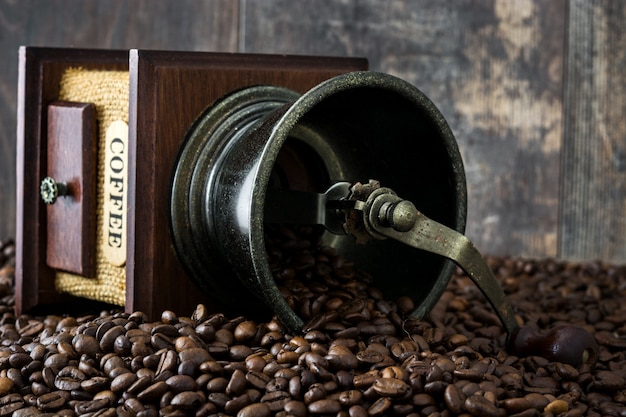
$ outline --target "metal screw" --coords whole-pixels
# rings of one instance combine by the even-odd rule
[[[67,183],[65,182],[57,182],[51,177],[47,177],[42,180],[40,187],[40,194],[43,201],[47,204],[54,204],[59,196],[64,196],[68,194]]]
[[[380,208],[379,215],[379,219],[382,225],[392,228],[400,232],[406,232],[412,229],[418,217],[417,210],[413,204],[413,203],[407,200],[402,200],[395,202],[385,202]]]

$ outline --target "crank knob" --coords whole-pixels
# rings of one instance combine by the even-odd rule
[[[538,333],[529,327],[525,326],[521,327],[509,337],[508,347],[509,353],[519,356],[527,356],[534,355],[541,356],[554,362],[560,362],[569,364],[575,367],[584,364],[588,364],[593,367],[598,359],[599,351],[598,345],[594,337],[587,331],[579,327],[564,325],[560,325],[546,332]]]
[[[64,196],[68,194],[67,183],[63,182],[56,182],[53,178],[48,176],[41,181],[40,188],[40,194],[43,201],[47,204],[54,204],[59,196]]]

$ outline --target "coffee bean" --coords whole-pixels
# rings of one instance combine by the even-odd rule
[[[405,295],[392,302],[383,291],[375,287],[376,279],[360,271],[355,263],[338,255],[336,250],[322,246],[314,228],[281,228],[276,238],[268,228],[268,260],[282,294],[308,323],[303,334],[287,334],[277,319],[261,324],[256,317],[228,317],[199,304],[189,318],[167,310],[154,323],[142,312],[107,311],[79,318],[52,315],[36,318],[24,315],[17,318],[4,303],[5,279],[11,285],[15,268],[0,266],[0,415],[38,413],[140,416],[234,413],[241,416],[280,413],[302,416],[330,410],[330,414],[344,416],[433,414],[528,415],[547,413],[569,416],[622,414],[626,400],[623,350],[626,307],[618,297],[626,286],[626,268],[605,266],[600,263],[569,264],[553,260],[537,262],[507,258],[487,258],[516,308],[519,318],[542,330],[566,321],[589,329],[601,346],[596,369],[586,365],[577,368],[538,357],[519,357],[506,354],[503,329],[479,290],[458,270],[435,308],[425,320],[410,316],[413,300]]]
[[[43,395],[37,398],[37,404],[38,408],[44,411],[52,411],[57,410],[64,406],[66,402],[66,398],[58,391],[54,391]]]
[[[114,378],[111,382],[110,387],[111,391],[115,392],[119,392],[127,390],[133,383],[137,381],[138,377],[135,373],[127,372],[119,375]]]
[[[115,393],[114,393],[110,390],[103,390],[94,395],[93,399],[96,400],[104,400],[111,406],[115,404],[117,400],[117,397]]]
[[[162,381],[159,381],[148,387],[142,391],[136,397],[143,402],[152,402],[156,400],[162,396],[169,389],[166,383]]]
[[[374,390],[380,395],[385,397],[396,398],[402,397],[410,393],[411,388],[408,384],[403,381],[399,379],[391,378],[377,378],[373,384]]]
[[[231,399],[226,402],[224,406],[224,411],[232,416],[246,406],[252,403],[251,399],[247,393],[244,393]]]
[[[292,397],[293,398],[301,398],[302,393],[303,391],[302,387],[301,378],[300,376],[294,376],[288,380],[288,391]]]
[[[75,404],[74,408],[75,412],[79,415],[83,415],[89,413],[94,413],[104,409],[104,408],[109,406],[109,401],[106,399],[101,398],[101,399],[85,401],[81,401]]]
[[[603,371],[601,370],[596,373],[593,381],[589,384],[588,389],[594,391],[607,392],[612,393],[623,389],[626,384],[624,377],[609,371]]]
[[[270,408],[267,404],[263,403],[253,403],[255,404],[250,404],[240,409],[237,413],[237,417],[266,417],[270,416],[271,412]],[[285,411],[296,417],[304,417],[303,415],[299,415],[289,411],[286,406]]]
[[[464,409],[464,404],[466,397],[460,389],[454,384],[450,384],[445,388],[444,395],[444,400],[449,410],[455,414],[459,414],[463,413]]]
[[[282,391],[276,391],[265,394],[261,399],[260,402],[267,404],[272,412],[275,412],[283,409],[285,404],[290,401],[291,398],[288,392]]]
[[[9,416],[17,410],[23,407],[25,403],[21,395],[17,394],[9,394],[0,398],[0,416]]]
[[[252,370],[247,372],[245,376],[246,381],[252,386],[261,390],[265,390],[266,387],[271,378],[267,375],[262,372]]]
[[[534,408],[538,410],[542,410],[548,405],[550,401],[546,396],[536,393],[531,393],[524,396],[524,398],[530,403],[532,408]]]
[[[196,391],[197,387],[196,381],[191,377],[187,375],[174,375],[169,377],[165,382],[169,389],[176,393],[186,391]]]
[[[126,388],[126,392],[133,395],[136,395],[146,389],[152,382],[153,378],[147,375],[141,376],[139,374],[135,374],[138,378],[129,386]]]
[[[345,370],[355,369],[358,365],[358,360],[356,356],[350,349],[345,346],[339,345],[333,345],[328,349],[328,353],[325,357],[332,369]]]
[[[321,399],[313,402],[308,405],[307,409],[309,413],[314,414],[334,414],[338,413],[341,409],[341,405],[338,400],[328,399]]]
[[[40,322],[33,320],[28,323],[28,324],[24,326],[19,328],[19,335],[23,337],[31,337],[36,335],[43,331],[44,327],[44,324]]]
[[[246,386],[247,381],[244,373],[240,370],[235,370],[231,376],[225,391],[227,395],[232,396],[236,396],[242,394]]]
[[[306,417],[307,413],[307,407],[304,403],[300,401],[293,400],[286,403],[284,407],[284,411],[288,413],[288,415],[292,415],[295,417]]]
[[[85,380],[85,374],[76,367],[74,366],[66,366],[58,373],[55,379],[55,387],[61,390],[69,391],[78,389],[81,387],[81,383]]]
[[[544,409],[544,411],[548,413],[552,413],[554,415],[558,415],[567,412],[569,408],[569,406],[567,402],[563,400],[558,399],[550,402]]]
[[[123,405],[124,409],[128,411],[133,415],[137,415],[137,414],[145,409],[142,403],[140,402],[135,398],[130,398],[126,400],[125,400]]]
[[[347,390],[340,393],[338,399],[341,405],[346,406],[351,406],[361,404],[363,396],[360,390],[353,389],[351,390]]]
[[[387,410],[391,407],[392,403],[390,399],[386,397],[383,397],[376,400],[367,410],[368,415],[373,416],[379,416],[384,415]]]
[[[213,392],[208,395],[207,400],[215,404],[218,409],[224,409],[225,405],[230,399],[227,395],[222,392]]]
[[[102,357],[101,361],[101,368],[105,375],[111,377],[115,377],[110,374],[115,370],[122,368],[126,368],[126,364],[124,360],[118,356],[114,354],[109,354],[111,355],[106,355]]]
[[[14,381],[9,378],[5,376],[6,377],[0,377],[0,397],[1,397],[9,393],[12,389],[14,385]]]
[[[470,413],[474,415],[488,417],[500,417],[500,412],[498,408],[484,397],[480,395],[474,394],[474,395],[467,397],[464,404],[466,410]]]
[[[72,343],[73,347],[76,352],[81,355],[85,354],[90,357],[94,357],[101,352],[100,345],[95,337],[84,334],[78,334],[73,338]]]
[[[173,397],[171,401],[171,405],[178,409],[187,410],[197,409],[204,402],[202,397],[197,392],[193,391],[184,391],[177,394]]]

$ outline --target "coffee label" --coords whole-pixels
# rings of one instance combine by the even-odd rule
[[[127,195],[128,177],[127,173],[128,159],[128,125],[123,121],[114,121],[108,128],[106,132],[105,146],[104,185],[103,236],[100,243],[105,257],[108,262],[116,266],[123,266],[126,261],[126,230],[127,208]]]

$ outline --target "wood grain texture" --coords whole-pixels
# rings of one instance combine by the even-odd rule
[[[293,2],[286,0],[260,2],[246,1],[242,45],[245,52],[309,53],[368,57],[372,70],[395,74],[414,84],[430,97],[444,114],[457,138],[465,163],[468,180],[468,236],[486,253],[537,256],[556,256],[560,145],[562,129],[562,67],[565,9],[565,1],[456,1],[453,6],[446,2],[428,1]]]
[[[0,239],[15,236],[16,192],[15,156],[16,152],[16,125],[18,62],[18,49],[20,45],[117,49],[143,48],[148,49],[219,51],[233,52],[237,49],[238,37],[239,5],[237,1],[225,0],[179,0],[175,1],[163,0],[109,0],[105,1],[89,0],[0,0],[0,219]]]
[[[569,36],[567,44],[567,79],[564,133],[560,229],[559,249],[561,256],[572,259],[601,259],[626,262],[626,78],[624,73],[626,66],[626,3],[618,1],[593,1],[575,0],[570,3],[569,24]]]
[[[67,195],[58,197],[52,204],[47,205],[47,217],[46,221],[47,231],[47,264],[52,268],[74,273],[90,278],[95,276],[96,266],[96,201],[97,189],[96,176],[98,143],[96,109],[92,103],[56,102],[48,106],[47,153],[47,174],[57,182],[66,182]]]

